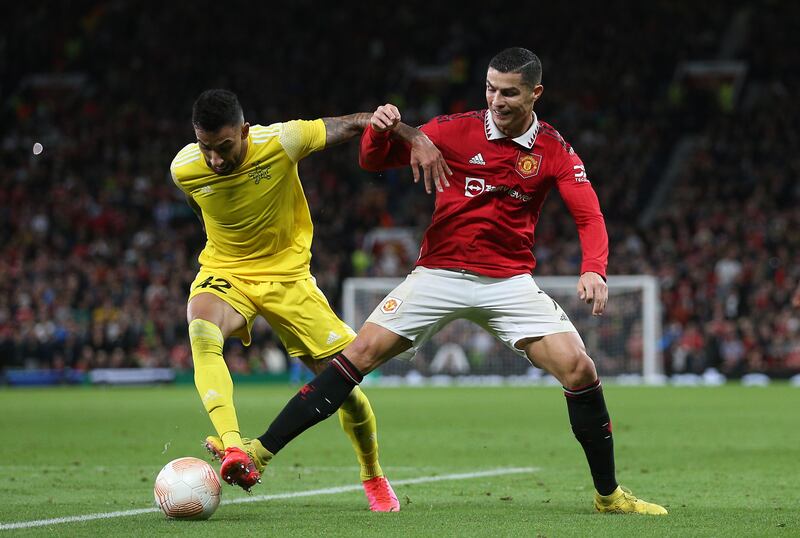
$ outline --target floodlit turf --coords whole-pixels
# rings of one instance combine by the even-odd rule
[[[619,480],[643,498],[667,505],[671,515],[661,518],[597,515],[591,509],[592,487],[583,455],[569,430],[563,398],[557,388],[366,388],[378,416],[383,466],[394,481],[514,467],[539,468],[534,472],[396,486],[403,507],[400,514],[371,514],[360,491],[224,505],[206,522],[166,521],[159,512],[25,529],[0,530],[1,536],[321,536],[800,536],[800,389],[784,385],[767,388],[676,388],[608,387],[605,395],[614,420]],[[0,389],[2,436],[0,453],[0,524],[152,507],[152,481],[165,462],[186,455],[204,457],[199,443],[211,426],[192,387]],[[253,489],[256,495],[278,494],[358,484],[357,467],[349,444],[335,419],[320,424],[289,445],[267,470],[265,483]],[[259,434],[294,390],[287,388],[244,386],[237,389],[236,398],[244,433]],[[222,502],[247,496],[225,485]]]

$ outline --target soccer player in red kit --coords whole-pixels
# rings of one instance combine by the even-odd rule
[[[538,119],[532,108],[542,94],[540,59],[526,48],[508,48],[490,61],[486,79],[487,110],[437,117],[417,130],[416,136],[429,138],[440,150],[446,164],[420,152],[420,144],[402,142],[412,139],[393,104],[378,107],[362,137],[360,160],[363,168],[376,171],[411,163],[417,181],[421,165],[428,191],[434,182],[438,191],[432,221],[425,233],[419,258],[412,273],[377,306],[356,337],[320,374],[291,399],[260,440],[273,455],[301,432],[332,414],[364,375],[395,355],[410,355],[452,319],[467,318],[484,328],[518,354],[556,377],[563,384],[572,431],[584,450],[595,486],[594,507],[601,512],[633,513],[659,515],[667,513],[664,507],[638,499],[616,483],[611,423],[595,366],[573,324],[558,304],[539,289],[532,277],[534,231],[546,194],[555,186],[576,221],[583,256],[578,287],[579,297],[592,305],[593,315],[603,314],[608,294],[605,278],[608,253],[608,241],[603,215],[581,159],[553,127]]]

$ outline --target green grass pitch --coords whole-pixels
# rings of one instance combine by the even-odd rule
[[[0,466],[0,538],[4,536],[382,536],[800,536],[800,389],[782,385],[756,389],[732,385],[714,388],[626,387],[608,385],[605,390],[614,425],[619,480],[642,498],[666,505],[671,514],[663,518],[598,515],[591,509],[592,487],[584,457],[569,428],[563,396],[555,387],[466,388],[366,388],[378,417],[383,467],[393,482],[422,478],[426,481],[395,486],[403,510],[396,514],[371,514],[360,491],[221,505],[212,518],[203,522],[167,521],[157,512],[21,529],[2,528],[10,523],[151,508],[153,479],[164,463],[180,456],[206,457],[199,444],[211,427],[193,387],[0,389]],[[276,457],[254,494],[280,494],[359,484],[355,458],[334,417],[303,434]],[[243,385],[235,392],[244,433],[257,436],[295,390],[290,388]],[[515,467],[534,469],[524,473],[433,481],[432,477]],[[224,485],[223,502],[247,496],[240,490]]]

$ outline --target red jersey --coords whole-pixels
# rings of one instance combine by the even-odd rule
[[[420,128],[441,151],[453,174],[447,178],[451,186],[437,193],[432,221],[425,233],[417,265],[432,268],[462,269],[491,277],[502,278],[532,272],[536,264],[533,252],[534,232],[544,200],[551,188],[556,187],[576,222],[582,250],[581,273],[592,271],[605,277],[608,257],[608,238],[597,196],[589,181],[582,161],[572,148],[553,127],[535,118],[528,131],[511,140],[499,131],[488,112],[483,110],[436,117]],[[361,139],[360,165],[367,170],[376,171],[410,164],[410,147],[403,142],[392,138],[389,132],[378,133],[368,126]]]

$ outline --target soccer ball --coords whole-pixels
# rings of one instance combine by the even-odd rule
[[[213,468],[205,461],[192,457],[183,457],[169,462],[162,469],[157,476],[154,487],[154,495],[156,504],[168,518],[181,519],[207,519],[214,513],[220,502],[220,482]]]

